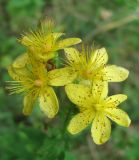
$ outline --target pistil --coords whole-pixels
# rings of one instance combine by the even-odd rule
[[[38,79],[36,80],[35,80],[34,84],[36,85],[34,86],[41,87],[43,84],[42,80]]]

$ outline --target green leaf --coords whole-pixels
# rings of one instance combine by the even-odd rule
[[[65,151],[65,156],[64,160],[76,160],[75,156],[71,153],[67,151],[66,153]]]

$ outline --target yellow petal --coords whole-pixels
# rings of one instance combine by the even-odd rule
[[[49,48],[50,50],[51,51],[54,46],[56,41],[59,37],[63,35],[63,33],[51,33],[47,35],[44,40],[46,40],[44,41],[48,43],[44,44],[46,49]],[[42,44],[43,44],[43,43],[42,42]]]
[[[65,34],[66,33],[56,32],[54,33],[49,33],[46,35],[44,36],[46,37],[44,37],[46,41],[52,40],[50,41],[52,42],[53,40],[53,42],[57,40],[59,38]]]
[[[127,113],[120,109],[116,108],[106,108],[105,111],[107,116],[121,126],[128,127],[129,126],[131,121],[128,115],[127,114]]]
[[[69,124],[67,130],[68,128],[68,131],[72,134],[76,134],[80,132],[88,126],[92,121],[94,116],[94,112],[90,111],[91,110],[87,110],[82,113],[80,113],[74,116],[71,120]]]
[[[79,84],[70,84],[65,87],[65,88],[68,98],[75,104],[81,108],[83,107],[88,108],[92,106],[92,98],[91,91],[90,87]]]
[[[63,49],[71,46],[77,44],[81,42],[81,39],[77,38],[66,38],[68,39],[61,40],[58,42],[57,43],[57,49]]]
[[[91,65],[92,65],[93,70],[97,70],[99,68],[103,66],[107,63],[108,59],[108,55],[105,48],[100,48],[102,49],[98,49],[94,51],[92,51],[91,56],[89,63]]]
[[[48,116],[48,118],[52,118],[57,114],[59,107],[58,101],[54,91],[51,87],[47,87],[44,91],[44,92],[40,94],[40,107],[42,111],[43,111],[46,116]]]
[[[53,52],[53,51],[47,52],[44,54],[43,52],[38,54],[38,53],[37,54],[35,52],[34,55],[36,56],[36,59],[41,62],[43,61],[43,62],[47,62],[48,60],[53,59],[56,56],[57,52]],[[35,54],[36,54],[36,55]]]
[[[80,61],[80,54],[78,50],[74,48],[65,48],[64,50],[66,54],[66,57],[70,63],[79,63]]]
[[[127,96],[123,94],[119,94],[111,96],[106,99],[106,103],[107,107],[115,107],[119,105],[120,103],[124,102],[127,98]]]
[[[56,32],[58,33],[52,33],[52,34],[54,41],[58,40],[59,38],[65,34],[66,33],[60,33]]]
[[[16,74],[16,73],[12,66],[10,65],[8,68],[8,72],[9,74],[14,80],[19,81],[20,80],[20,76]]]
[[[21,55],[16,58],[12,65],[14,68],[21,68],[25,67],[25,66],[28,62],[28,55],[29,54],[25,53]]]
[[[109,65],[111,66],[106,66],[102,71],[103,76],[103,80],[110,82],[116,82],[125,81],[123,80],[127,79],[128,75],[129,75],[129,71],[121,67],[120,67],[113,65]]]
[[[48,72],[49,85],[56,86],[63,86],[69,83],[73,82],[73,80],[75,80],[77,75],[76,72],[74,72],[70,67],[66,67],[61,69],[56,69]]]
[[[90,87],[92,87],[92,82],[89,80],[81,79],[79,83],[80,84]]]
[[[11,64],[8,68],[8,72],[11,77],[15,80],[17,81],[21,81],[28,77],[29,75],[29,74],[25,68],[13,68]]]
[[[95,100],[96,98],[96,101],[104,100],[107,96],[108,92],[108,83],[106,82],[98,81],[94,81],[93,83],[92,90],[92,94],[94,98]]]
[[[31,93],[27,95],[24,97],[23,105],[24,103],[23,114],[27,116],[31,114],[34,107],[34,104],[36,99],[36,95],[35,95]]]
[[[34,58],[34,54],[33,56],[32,52],[28,52],[29,60],[29,64],[26,68],[29,70],[31,70],[30,74],[31,72],[33,75],[34,77],[34,75],[38,77],[46,77],[43,75],[46,75],[47,71],[45,64],[41,61]]]
[[[93,121],[93,124],[91,130],[92,136],[95,143],[99,145],[105,143],[110,138],[111,130],[111,124],[107,117],[103,114],[101,113],[97,113]]]

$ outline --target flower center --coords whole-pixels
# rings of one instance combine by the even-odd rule
[[[82,72],[82,76],[86,79],[90,79],[92,76],[93,75],[91,71],[87,70],[86,70]]]
[[[41,87],[43,84],[42,80],[38,79],[36,80],[35,80],[34,84],[36,85],[34,86]]]

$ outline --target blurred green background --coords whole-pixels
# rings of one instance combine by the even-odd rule
[[[138,124],[139,114],[139,48],[139,0],[114,0],[112,1],[104,0],[35,0],[0,0],[0,160],[102,160],[108,159],[113,160],[139,160],[139,128]],[[37,25],[39,21],[48,17],[52,17],[56,22],[57,27],[65,31],[69,37],[76,36],[82,38],[84,42],[92,45],[93,43],[98,47],[106,47],[109,55],[109,63],[113,63],[128,68],[130,71],[130,76],[125,82],[119,83],[114,83],[110,84],[110,94],[123,93],[127,94],[129,98],[121,107],[126,111],[127,111],[132,120],[132,125],[128,128],[123,128],[113,123],[111,139],[105,144],[101,146],[95,145],[91,139],[90,132],[90,128],[87,129],[79,135],[73,136],[67,133],[65,126],[68,124],[69,120],[76,111],[74,110],[74,106],[67,98],[64,92],[64,88],[56,89],[60,103],[60,110],[58,116],[52,120],[47,119],[40,111],[38,105],[33,113],[29,118],[22,115],[22,96],[16,95],[9,95],[7,90],[5,88],[5,81],[10,79],[7,73],[7,67],[11,64],[15,57],[21,54],[25,49],[19,44],[17,40],[23,32],[27,31],[28,29]]]

